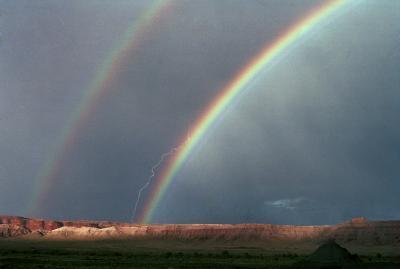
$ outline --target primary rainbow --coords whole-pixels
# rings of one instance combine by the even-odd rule
[[[267,44],[249,63],[242,68],[213,101],[193,126],[189,133],[190,140],[186,140],[186,135],[180,144],[182,145],[174,156],[168,161],[157,180],[137,220],[140,223],[149,223],[158,204],[163,197],[170,183],[182,166],[189,155],[207,131],[222,113],[258,74],[275,58],[291,45],[313,29],[321,20],[331,14],[340,7],[348,2],[344,0],[332,0],[313,10],[306,17],[295,24],[275,41],[271,44]]]
[[[96,108],[104,97],[112,92],[112,84],[117,77],[121,68],[125,66],[131,58],[130,56],[140,43],[146,33],[172,5],[172,0],[156,0],[152,4],[125,32],[122,38],[118,43],[111,51],[98,69],[94,78],[91,82],[88,88],[84,93],[76,109],[72,114],[62,131],[61,135],[46,162],[39,172],[31,198],[27,210],[31,214],[37,214],[40,206],[44,202],[62,167],[74,145],[77,141],[81,130],[92,116]]]

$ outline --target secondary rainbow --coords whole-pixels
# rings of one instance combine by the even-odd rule
[[[91,82],[87,90],[85,90],[83,96],[61,132],[61,135],[46,162],[42,167],[37,177],[34,189],[27,210],[31,214],[38,214],[39,207],[44,203],[48,193],[51,189],[61,169],[78,138],[81,131],[87,122],[92,116],[100,102],[106,96],[112,92],[112,84],[117,77],[121,68],[125,66],[132,60],[131,56],[142,40],[145,35],[161,18],[172,6],[172,0],[156,0],[147,9],[125,32],[122,38],[118,43],[111,51],[98,69],[94,78]]]
[[[189,132],[190,140],[186,140],[186,136],[181,142],[181,147],[175,155],[169,159],[156,181],[137,220],[140,223],[149,223],[158,204],[163,197],[169,185],[183,165],[189,155],[207,131],[224,111],[238,96],[255,77],[279,55],[283,52],[291,45],[308,33],[322,20],[347,3],[349,1],[341,0],[332,0],[314,9],[304,18],[294,25],[276,40],[272,44],[268,44],[246,65],[235,76],[212,102],[193,126]]]

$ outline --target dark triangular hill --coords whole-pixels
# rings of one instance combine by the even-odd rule
[[[321,268],[340,268],[347,265],[352,265],[360,263],[360,259],[357,255],[353,255],[346,249],[342,247],[333,240],[330,240],[322,245],[304,261],[300,263],[300,267]]]
[[[311,254],[307,260],[308,262],[317,264],[338,265],[345,265],[358,263],[360,261],[357,255],[353,255],[346,249],[342,247],[333,240],[329,240],[329,241],[322,245],[312,254]]]

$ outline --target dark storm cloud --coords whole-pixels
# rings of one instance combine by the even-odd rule
[[[0,1],[1,14],[0,29],[2,36],[0,47],[0,73],[1,87],[0,91],[1,131],[0,141],[1,149],[0,158],[2,167],[0,177],[1,182],[0,211],[5,214],[24,214],[37,181],[37,175],[52,152],[71,113],[75,110],[84,91],[92,80],[96,70],[124,30],[131,22],[147,5],[143,3],[128,6],[132,11],[124,13],[127,4],[113,5],[105,3],[97,6],[94,2],[86,1],[84,6],[79,5],[80,1]],[[114,11],[118,16],[110,16]]]
[[[381,5],[369,2],[341,19],[324,31],[316,34],[285,58],[259,82],[223,120],[203,145],[171,187],[164,203],[157,212],[159,221],[198,222],[206,215],[211,222],[226,222],[324,223],[335,223],[360,215],[375,219],[398,218],[398,176],[400,172],[398,166],[399,129],[396,125],[396,119],[399,112],[399,78],[393,70],[398,70],[399,58],[393,55],[399,41],[399,29],[395,22],[399,15],[398,9],[391,7],[389,1]],[[285,201],[290,204],[300,198],[306,201],[293,208],[270,206]],[[177,206],[185,201],[186,207]],[[376,23],[371,26],[371,17]],[[371,38],[371,33],[378,35]]]
[[[396,22],[400,15],[394,3],[389,1],[379,4],[368,2],[351,14],[346,14],[326,31],[316,33],[262,77],[250,92],[233,108],[203,142],[173,183],[156,212],[155,222],[204,222],[334,223],[359,214],[373,218],[399,218],[396,208],[398,184],[399,130],[395,123],[398,114],[399,86],[398,66],[400,56],[397,52],[400,32]],[[111,93],[99,105],[95,113],[84,127],[69,154],[41,211],[40,217],[129,220],[137,191],[148,176],[150,167],[157,162],[161,153],[169,150],[193,123],[206,105],[246,62],[267,42],[271,42],[290,25],[319,3],[315,1],[185,1],[177,3],[147,34],[111,86]],[[118,42],[123,32],[151,2],[145,1],[44,1],[33,3],[29,1],[0,2],[3,8],[0,51],[1,62],[0,79],[5,82],[0,89],[1,128],[0,213],[23,214],[37,175],[60,135],[60,131],[107,54]]]
[[[170,148],[192,123],[210,100],[216,95],[218,90],[232,77],[239,67],[267,41],[272,39],[312,5],[287,7],[276,5],[283,15],[272,19],[273,11],[264,6],[264,10],[258,10],[259,4],[247,6],[239,2],[231,6],[221,3],[198,3],[189,1],[175,5],[170,15],[161,17],[161,21],[151,29],[131,58],[131,64],[122,69],[116,82],[111,85],[113,94],[109,95],[100,105],[95,115],[84,129],[63,169],[57,177],[57,183],[43,211],[48,212],[50,217],[79,217],[127,219],[131,214],[137,190],[148,176],[150,167],[158,160],[160,154]],[[242,16],[246,23],[236,20],[241,13],[256,13],[256,19],[252,16]],[[68,193],[70,204],[65,205],[63,197],[59,192]],[[265,29],[264,25],[270,25],[271,29]],[[266,34],[257,35],[258,31]]]

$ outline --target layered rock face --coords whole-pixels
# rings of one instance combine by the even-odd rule
[[[276,225],[268,224],[238,224],[234,225],[226,224],[176,224],[154,225],[143,225],[98,221],[58,221],[30,219],[19,217],[0,216],[0,237],[22,237],[34,234],[41,238],[56,239],[70,239],[91,240],[113,238],[111,239],[141,238],[145,237],[152,238],[193,240],[307,240],[324,240],[330,238],[343,242],[356,242],[366,244],[400,244],[400,221],[368,221],[364,219],[357,219],[337,225],[315,226]]]
[[[341,242],[346,242],[357,241],[358,243],[367,244],[379,245],[390,244],[396,244],[400,243],[400,221],[368,221],[360,222],[356,221],[351,221],[342,224],[336,225],[332,231],[329,236]]]
[[[10,237],[14,237],[33,234],[37,234],[42,236],[46,236],[49,233],[63,227],[69,227],[77,229],[88,227],[96,229],[100,229],[109,227],[122,225],[123,224],[104,221],[55,221],[51,220],[31,219],[22,217],[12,216],[0,216],[0,238]]]

